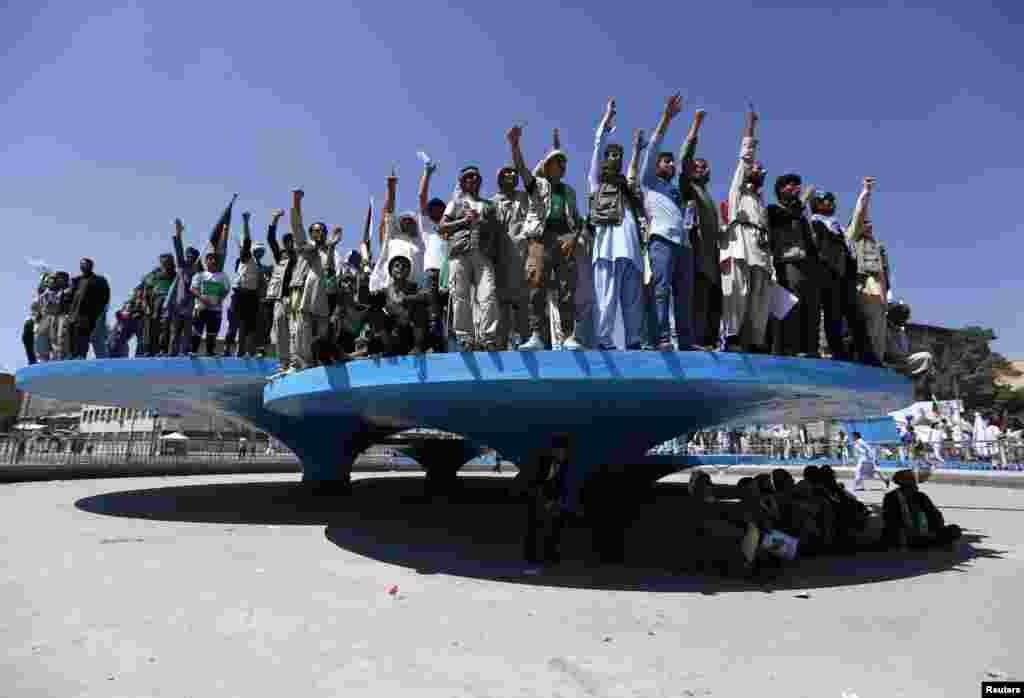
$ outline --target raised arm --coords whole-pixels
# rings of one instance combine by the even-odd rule
[[[393,169],[391,174],[387,179],[387,190],[384,207],[384,211],[387,213],[394,213],[395,208],[397,181],[397,177]]]
[[[596,192],[599,186],[599,171],[601,159],[601,153],[605,146],[609,132],[617,110],[615,98],[611,98],[608,102],[605,112],[597,129],[589,174],[589,184],[591,193]]]
[[[184,228],[183,222],[180,219],[176,218],[174,222],[175,226],[175,233],[173,237],[173,246],[177,264],[179,268],[183,268],[186,264],[185,259],[182,239]]]
[[[429,187],[430,180],[438,165],[431,162],[425,164],[423,173],[420,180],[419,189],[419,204],[421,215],[428,215]]]
[[[305,194],[300,188],[292,191],[293,199],[290,219],[291,225],[292,233],[296,250],[302,250],[308,243],[308,241],[303,223],[301,207],[301,202]]]
[[[522,153],[520,143],[522,132],[522,126],[515,126],[508,131],[506,137],[511,146],[513,161],[517,171],[523,182],[524,186],[528,191],[532,191],[534,182],[534,178],[532,173],[526,164],[525,160]]]
[[[748,181],[756,156],[757,142],[755,137],[756,125],[759,119],[757,113],[752,110],[747,113],[739,160],[729,189],[729,212],[730,220],[725,223],[738,219],[740,211],[739,204],[744,184]]]
[[[283,209],[274,209],[272,213],[271,222],[268,227],[267,236],[268,246],[275,262],[275,264],[280,262],[282,258],[282,252],[278,244],[276,237],[276,231],[279,219],[284,215]]]
[[[687,163],[695,157],[699,131],[706,115],[705,109],[695,111],[687,137],[680,149],[679,162],[679,170],[681,174],[685,175],[687,168]]]
[[[561,150],[560,130],[557,126],[553,130],[553,142],[552,142],[554,150]]]
[[[644,133],[642,129],[637,129],[634,135],[632,143],[632,152],[627,173],[627,179],[630,187],[634,188],[639,186],[639,177],[638,173],[639,169],[640,153],[648,146],[644,141]]]
[[[869,206],[871,193],[873,189],[874,177],[865,177],[863,181],[863,187],[856,203],[850,225],[847,232],[848,238],[855,242],[859,241],[863,236],[863,230],[864,222]]]
[[[644,157],[642,168],[642,185],[647,186],[656,183],[656,164],[661,145],[670,122],[682,111],[682,96],[677,93],[669,98]]]
[[[243,212],[242,216],[243,220],[242,229],[242,241],[239,259],[243,262],[247,262],[252,256],[252,243],[250,225],[250,220],[251,214],[248,212]]]

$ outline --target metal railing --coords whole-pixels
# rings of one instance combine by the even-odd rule
[[[950,468],[1024,470],[1024,439],[1001,438],[996,440],[950,439],[942,442],[937,453],[931,444],[919,443],[907,446],[899,442],[869,442],[878,452],[879,460],[910,464],[915,462]],[[660,444],[649,451],[648,455],[677,456],[695,455],[708,456],[755,456],[774,462],[808,463],[825,460],[835,464],[852,464],[856,462],[851,446],[818,440],[802,443],[791,439],[753,440],[747,442],[698,444],[678,439]]]

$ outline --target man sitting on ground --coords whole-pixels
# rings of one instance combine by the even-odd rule
[[[920,548],[951,544],[962,536],[962,531],[958,526],[945,524],[942,514],[927,495],[919,490],[915,475],[912,470],[900,470],[893,477],[898,489],[886,494],[883,501],[883,513],[885,525],[883,536],[886,547],[904,549],[909,548]]]

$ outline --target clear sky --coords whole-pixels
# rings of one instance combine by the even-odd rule
[[[1024,227],[1015,206],[1024,169],[1020,136],[1023,9],[1016,3],[951,3],[941,12],[917,2],[860,3],[823,9],[810,2],[611,3],[481,2],[470,4],[415,2],[324,3],[297,0],[287,3],[181,2],[108,5],[96,2],[10,3],[0,11],[0,89],[4,95],[0,211],[6,229],[0,301],[0,365],[16,368],[26,364],[19,337],[36,278],[26,256],[76,273],[81,255],[93,257],[118,303],[169,247],[175,216],[185,220],[190,243],[202,241],[231,194],[241,193],[237,211],[250,210],[261,238],[273,207],[287,207],[292,186],[305,188],[308,218],[345,226],[344,247],[356,247],[368,196],[381,197],[392,164],[399,166],[399,208],[412,208],[421,166],[414,153],[422,147],[442,164],[432,193],[447,198],[459,165],[480,164],[488,193],[494,190],[493,173],[511,157],[503,134],[515,120],[529,121],[522,141],[528,160],[541,157],[557,125],[570,157],[568,179],[582,193],[596,125],[609,95],[619,99],[618,139],[655,125],[667,95],[681,90],[686,109],[670,129],[667,144],[677,149],[694,108],[708,109],[698,153],[711,161],[713,194],[723,199],[739,149],[745,101],[752,98],[761,113],[761,154],[771,179],[791,170],[840,196],[840,216],[848,219],[863,175],[879,178],[872,216],[894,263],[894,293],[912,304],[914,321],[955,326],[978,324],[996,329],[998,350],[1011,357],[1024,357],[1021,256]]]

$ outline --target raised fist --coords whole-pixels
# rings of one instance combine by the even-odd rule
[[[514,146],[518,145],[522,134],[522,127],[517,125],[511,128],[507,133],[506,137],[510,144]]]
[[[174,222],[175,226],[176,234],[179,238],[181,236],[184,230],[184,225],[180,218],[176,218]]]
[[[243,212],[242,214],[243,220],[248,221],[251,217],[251,213],[249,212]]]
[[[615,97],[609,99],[606,109],[605,120],[610,123],[615,117],[617,113],[617,107]]]
[[[863,181],[865,191],[872,192],[875,182],[875,177],[865,177]]]
[[[671,119],[678,115],[682,110],[682,103],[683,105],[681,94],[677,93],[668,99],[665,110],[665,114]]]
[[[284,210],[279,208],[274,208],[271,215],[274,222],[278,221],[284,214]]]

